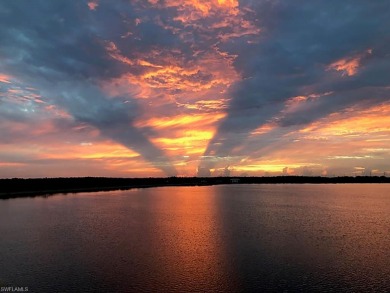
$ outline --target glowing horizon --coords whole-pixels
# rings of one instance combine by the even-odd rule
[[[384,0],[373,3],[348,0],[338,4],[325,1],[290,3],[280,1],[218,0],[137,0],[118,2],[97,0],[74,2],[65,1],[6,2],[0,4],[0,36],[4,40],[0,46],[0,178],[23,177],[93,176],[125,177],[223,175],[227,169],[232,176],[249,175],[390,175],[390,49],[388,45],[390,22]]]

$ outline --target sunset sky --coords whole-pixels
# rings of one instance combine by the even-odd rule
[[[340,1],[318,0],[198,0],[54,1],[0,1],[0,177],[110,176],[115,177],[252,175],[382,175],[386,172],[390,177],[390,3],[386,0],[346,0]]]

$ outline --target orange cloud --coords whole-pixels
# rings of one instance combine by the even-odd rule
[[[152,127],[156,129],[171,129],[174,127],[180,127],[189,129],[193,129],[194,127],[209,126],[213,124],[223,118],[226,114],[219,114],[211,113],[213,114],[202,113],[204,114],[190,115],[179,115],[171,117],[157,118],[153,118],[149,120],[143,121],[138,121],[136,124],[137,127]]]
[[[200,12],[200,15],[194,16],[197,15],[193,13],[192,17],[203,17],[207,16],[213,12],[222,9],[226,12],[232,14],[237,14],[238,0],[213,0],[209,1],[197,0],[183,0],[179,1],[175,0],[166,0],[164,4],[167,7],[176,7],[179,11],[183,11],[189,10],[193,12]],[[149,2],[153,4],[157,4],[157,1],[149,0]]]
[[[232,8],[238,7],[238,0],[217,0],[218,4],[222,6],[229,7],[234,7]]]
[[[295,163],[289,162],[285,160],[281,161],[275,161],[260,160],[262,161],[252,162],[248,164],[234,166],[234,170],[239,173],[243,172],[247,172],[252,174],[261,175],[266,172],[271,173],[275,173],[275,175],[281,175],[287,164],[288,165],[289,173],[290,175],[294,174],[294,169],[298,169],[303,167],[314,166],[318,166],[318,164],[309,163],[305,162],[301,163]]]
[[[180,149],[184,150],[185,149],[192,149],[194,150],[185,152],[186,154],[190,153],[193,154],[195,148],[195,152],[200,154],[202,153],[207,142],[211,139],[214,134],[213,130],[187,130],[178,137],[172,138],[158,138],[153,140],[163,149],[168,149],[176,151]]]
[[[177,102],[178,107],[183,107],[187,109],[195,109],[201,111],[208,112],[210,111],[215,112],[219,112],[223,111],[228,107],[227,102],[228,104],[228,99],[221,99],[217,100],[203,100],[197,101],[193,103],[181,103]]]
[[[146,98],[150,99],[154,96],[168,95],[172,96],[172,92],[176,92],[180,90],[180,95],[200,97],[199,92],[214,90],[221,92],[226,90],[233,82],[239,78],[232,65],[231,56],[224,55],[217,51],[212,51],[199,57],[196,61],[187,62],[183,52],[162,52],[158,50],[152,50],[148,52],[138,52],[131,58],[124,56],[113,42],[107,42],[106,49],[110,57],[127,65],[133,69],[137,67],[137,73],[128,73],[119,78],[106,82],[102,85],[105,90],[112,94],[118,94],[118,87],[125,89],[127,83],[128,90],[132,89],[131,94],[137,98]],[[137,93],[134,92],[134,87],[137,87]]]
[[[244,155],[250,152],[250,156],[244,159],[234,158],[231,165],[238,174],[243,173],[254,175],[263,175],[265,171],[275,175],[283,174],[281,167],[288,167],[289,174],[311,174],[315,175],[338,174],[354,175],[354,168],[358,163],[369,169],[377,170],[375,174],[383,174],[386,170],[385,162],[390,160],[390,103],[386,103],[366,109],[355,108],[345,112],[335,113],[310,125],[301,130],[297,126],[295,130],[278,128],[271,124],[261,127],[252,133],[251,140],[257,148],[249,151],[244,151]],[[279,137],[269,144],[262,147],[262,142],[270,131],[274,131],[272,137]],[[306,102],[306,97],[295,97],[294,102],[302,103]]]
[[[387,103],[367,109],[359,111],[356,115],[355,111],[351,110],[353,116],[351,117],[344,118],[342,113],[338,113],[332,114],[329,118],[316,122],[302,130],[303,133],[317,134],[324,137],[335,136],[356,135],[360,136],[366,134],[372,135],[380,133],[390,133],[390,104]]]
[[[136,124],[137,127],[151,127],[154,129],[158,130],[159,136],[153,139],[153,142],[161,148],[167,151],[171,156],[202,155],[209,141],[213,136],[215,132],[215,124],[226,115],[223,113],[202,113],[204,114],[192,115],[180,115],[167,118],[154,118],[144,121],[138,121]]]
[[[251,136],[261,135],[267,133],[276,128],[276,126],[270,123],[268,123],[259,127],[253,131],[251,132]]]
[[[246,35],[252,35],[254,36],[260,32],[256,25],[245,19],[244,12],[239,9],[239,4],[237,0],[213,0],[209,1],[191,0],[177,1],[179,0],[168,0],[158,6],[171,7],[176,8],[178,13],[174,20],[181,22],[186,26],[191,26],[205,30],[211,31],[214,30],[214,35],[213,37],[209,34],[206,35],[219,41],[226,41],[231,38],[234,38]],[[175,30],[175,33],[181,34],[183,39],[191,37],[171,27],[167,27],[165,28]],[[210,22],[207,28],[203,27],[202,20],[206,18]],[[228,29],[222,33],[218,30],[222,28]],[[155,0],[153,4],[157,5]]]
[[[23,167],[27,165],[26,163],[9,162],[8,162],[0,162],[0,168],[5,167]]]
[[[331,70],[342,71],[342,75],[352,76],[356,74],[360,65],[361,59],[366,56],[372,54],[372,50],[368,49],[367,51],[362,54],[356,55],[358,56],[349,57],[342,59],[336,61],[330,64],[327,68],[327,70]]]
[[[356,74],[360,63],[360,59],[358,56],[357,58],[349,59],[342,59],[337,61],[333,63],[328,66],[328,70],[332,70],[331,69],[338,71],[343,71],[342,75],[345,75],[352,76]]]
[[[152,176],[165,176],[162,172],[149,164],[139,154],[132,151],[123,146],[109,140],[101,141],[92,140],[88,141],[91,137],[85,136],[86,141],[67,141],[56,132],[49,137],[42,132],[37,130],[36,137],[41,137],[32,144],[27,141],[22,141],[16,145],[0,144],[0,154],[9,158],[8,161],[0,162],[0,171],[13,176],[36,176],[42,176],[38,171],[43,170],[43,174],[47,174],[50,169],[50,176],[79,176],[108,176],[129,176],[133,177]],[[75,140],[74,132],[71,139]],[[28,163],[20,162],[28,160]],[[23,128],[21,131],[26,132]]]
[[[111,141],[104,141],[100,142],[83,142],[76,144],[67,145],[60,144],[56,144],[55,147],[46,147],[45,153],[40,154],[39,158],[44,159],[109,159],[119,159],[123,160],[131,158],[136,158],[141,156],[137,152],[132,151],[125,147]]]

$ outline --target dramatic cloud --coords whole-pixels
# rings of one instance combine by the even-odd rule
[[[384,1],[368,3],[363,1],[328,2],[324,1],[297,2],[275,1],[259,1],[255,3],[250,2],[250,8],[258,13],[261,29],[260,40],[256,43],[241,41],[230,42],[222,47],[230,54],[236,54],[235,67],[244,80],[236,82],[231,93],[232,99],[225,118],[220,125],[205,154],[207,156],[231,156],[245,142],[253,130],[268,123],[273,123],[280,127],[304,126],[328,115],[345,109],[352,106],[361,104],[366,107],[388,101],[390,97],[389,82],[390,63],[388,59],[389,53],[389,14],[385,8]],[[295,107],[285,107],[295,97],[301,97]],[[262,144],[273,143],[266,136]],[[203,164],[213,166],[213,160]]]
[[[77,175],[134,176],[194,175],[199,171],[199,175],[286,174],[357,174],[371,170],[377,175],[390,170],[388,142],[389,128],[384,126],[390,107],[390,12],[386,1],[347,0],[338,2],[321,0],[307,1],[196,0],[68,1],[8,1],[0,3],[0,162],[1,176],[73,176],[77,165]],[[33,173],[38,167],[41,173]]]
[[[95,31],[96,27],[89,27],[89,23],[84,21],[76,7],[72,7],[69,2],[61,1],[50,3],[38,2],[32,3],[10,3],[2,11],[0,36],[4,43],[0,50],[3,61],[1,70],[11,73],[21,79],[23,83],[38,88],[41,95],[47,98],[47,101],[63,108],[77,121],[87,123],[99,129],[102,135],[106,136],[136,151],[149,161],[168,175],[176,175],[176,171],[162,151],[155,146],[140,130],[135,128],[133,123],[137,110],[131,103],[127,103],[119,97],[113,98],[108,97],[96,86],[101,79],[117,77],[127,70],[122,64],[108,55],[106,49],[106,40],[99,37]],[[111,17],[120,17],[119,10],[116,15],[112,12]],[[94,6],[89,3],[89,7],[96,9],[96,5]],[[126,97],[128,102],[131,97]]]

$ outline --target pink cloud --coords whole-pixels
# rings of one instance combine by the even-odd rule
[[[90,10],[96,10],[96,9],[99,5],[97,1],[91,1],[87,3],[88,6]]]
[[[0,74],[0,82],[5,83],[11,83],[11,76],[1,73]]]

